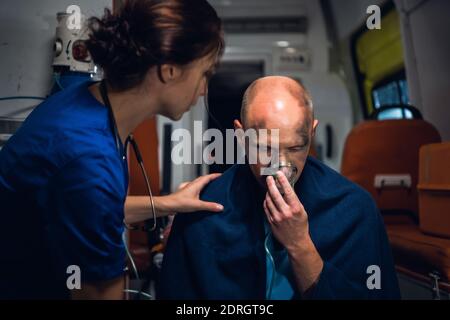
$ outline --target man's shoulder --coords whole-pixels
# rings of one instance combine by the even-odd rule
[[[333,189],[337,186],[343,189],[348,190],[357,195],[366,198],[371,196],[367,191],[357,184],[325,164],[319,160],[312,157],[308,157],[306,167],[309,169],[304,171],[317,178],[321,188],[328,189]]]
[[[187,214],[177,215],[176,220],[185,225],[193,223],[204,226],[206,223],[210,229],[214,224],[219,228],[224,221],[237,216],[248,205],[248,197],[250,197],[252,191],[248,189],[251,184],[251,171],[244,165],[235,164],[227,170],[219,177],[209,183],[202,191],[199,198],[204,201],[214,202],[224,205],[224,210],[219,213],[204,211],[199,211]]]
[[[240,165],[234,165],[228,169],[218,178],[210,182],[203,190],[200,196],[201,199],[205,201],[214,201],[225,200],[228,195],[227,193],[231,190],[236,183],[240,181],[235,179],[240,176],[244,168]]]
[[[337,204],[341,204],[345,206],[352,204],[353,209],[363,207],[369,209],[376,209],[375,203],[370,193],[357,184],[318,160],[312,157],[309,157],[303,173],[306,180],[302,188],[305,189],[313,190],[321,200],[335,199]]]

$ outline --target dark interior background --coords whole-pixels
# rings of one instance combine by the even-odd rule
[[[217,70],[216,74],[212,78],[209,84],[208,101],[209,107],[208,128],[215,128],[220,130],[225,138],[225,130],[234,128],[233,121],[240,118],[240,112],[243,94],[249,85],[258,78],[264,76],[264,61],[238,61],[234,62],[223,62]],[[215,164],[209,165],[209,173],[223,172],[228,169],[232,164]],[[225,155],[225,140],[223,154],[225,163],[226,160]],[[234,156],[236,160],[236,141],[235,144],[235,154]]]

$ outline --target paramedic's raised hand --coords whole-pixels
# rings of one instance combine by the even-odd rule
[[[223,205],[216,203],[203,201],[199,199],[200,193],[205,186],[214,179],[218,178],[222,174],[211,174],[199,177],[191,182],[185,183],[175,192],[169,195],[164,197],[168,201],[165,201],[168,211],[179,212],[185,212],[206,211],[219,212],[223,210]]]
[[[279,171],[277,174],[277,178],[282,190],[284,196],[281,195],[272,176],[267,177],[268,191],[263,206],[272,230],[273,234],[286,249],[290,260],[299,290],[304,294],[310,292],[318,280],[323,268],[323,262],[310,237],[309,233],[308,216],[303,206],[283,173]]]

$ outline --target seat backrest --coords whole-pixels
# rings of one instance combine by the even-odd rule
[[[402,120],[367,121],[360,124],[351,131],[347,138],[344,149],[342,162],[341,173],[352,181],[358,184],[371,193],[382,213],[390,211],[404,211],[418,216],[418,196],[417,191],[419,148],[423,145],[431,143],[440,142],[441,138],[437,130],[430,124],[423,120]],[[399,182],[404,183],[404,187],[400,186]]]

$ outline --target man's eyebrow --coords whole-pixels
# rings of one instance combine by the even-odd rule
[[[308,144],[310,139],[310,135],[309,128],[306,126],[304,126],[296,130],[296,134],[299,136],[302,141],[302,144]]]
[[[309,137],[309,126],[307,125],[303,126],[302,127],[297,129],[296,132],[299,136],[305,139],[308,139]]]
[[[305,145],[309,144],[309,140],[310,140],[308,136],[304,136],[300,137],[302,138],[302,144]]]

